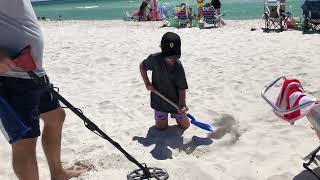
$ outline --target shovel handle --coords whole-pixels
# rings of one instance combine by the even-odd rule
[[[155,91],[151,91],[154,93],[161,97],[161,98],[167,102],[178,110],[180,109],[178,105],[177,105],[173,102],[160,93],[156,90],[153,90]]]

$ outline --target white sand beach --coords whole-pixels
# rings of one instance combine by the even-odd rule
[[[170,176],[170,180],[306,180],[314,178],[303,169],[301,158],[306,155],[318,145],[318,141],[306,118],[297,121],[294,126],[281,120],[272,113],[270,106],[266,104],[260,96],[261,89],[272,80],[282,75],[300,79],[307,93],[320,99],[320,34],[304,34],[300,31],[288,31],[280,33],[262,33],[263,22],[259,20],[226,21],[227,25],[221,28],[201,30],[197,28],[176,29],[172,28],[160,28],[162,22],[144,23],[117,21],[77,21],[41,22],[45,37],[45,46],[44,65],[53,84],[60,88],[60,93],[87,116],[140,162],[166,169]],[[149,106],[150,98],[141,78],[138,66],[149,54],[159,52],[159,46],[162,35],[169,30],[178,33],[182,40],[182,62],[184,66],[189,86],[187,101],[190,111],[198,120],[215,125],[216,132],[210,134],[194,126],[184,132],[176,127],[174,119],[170,121],[171,127],[163,133],[151,128],[154,124],[153,110]],[[127,173],[138,168],[130,162],[111,144],[85,128],[81,120],[67,109],[67,116],[63,131],[62,159],[66,168],[75,165],[90,169],[77,180],[125,180]],[[11,148],[1,134],[0,139],[0,180],[16,180],[11,164]],[[40,140],[38,140],[38,156],[40,180],[51,180]],[[254,27],[257,31],[249,31]]]

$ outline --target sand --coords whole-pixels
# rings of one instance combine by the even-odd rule
[[[279,33],[262,33],[263,22],[259,20],[241,21],[226,21],[227,25],[222,28],[201,30],[197,28],[176,29],[172,28],[159,28],[162,22],[148,23],[139,23],[119,21],[77,21],[41,22],[45,37],[44,66],[53,83],[60,88],[60,93],[77,107],[81,108],[86,115],[139,161],[168,170],[171,180],[304,180],[313,177],[303,170],[301,158],[316,147],[318,141],[306,118],[302,118],[293,126],[277,118],[260,96],[261,91],[267,83],[281,75],[300,79],[307,93],[320,98],[319,78],[320,56],[320,34],[309,34],[303,35],[301,31],[290,31]],[[171,126],[167,131],[159,132],[154,129],[153,111],[149,105],[150,99],[139,73],[139,63],[152,53],[158,53],[161,36],[169,30],[178,33],[182,40],[182,62],[185,69],[189,86],[187,101],[190,111],[198,120],[215,125],[216,132],[211,134],[192,126],[184,132],[176,127],[174,119],[169,122]],[[137,168],[109,143],[86,129],[80,119],[68,110],[63,132],[62,158],[65,168],[75,164],[90,170],[77,179],[103,180],[107,179],[114,180],[126,179],[126,174]],[[11,148],[4,138],[0,136],[1,149],[0,154],[0,179],[9,180],[16,180],[11,164]],[[40,178],[46,180],[50,177],[43,151],[39,140],[37,150]],[[249,31],[254,27],[257,31]]]

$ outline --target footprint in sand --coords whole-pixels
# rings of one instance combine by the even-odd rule
[[[98,110],[102,113],[106,113],[112,115],[113,118],[117,118],[120,115],[125,115],[126,118],[122,117],[124,118],[118,119],[119,126],[120,125],[126,125],[125,119],[126,120],[127,118],[132,119],[134,119],[135,115],[134,113],[129,112],[126,108],[116,104],[116,103],[109,101],[100,101],[102,102],[98,103]],[[125,124],[122,124],[123,123]]]
[[[211,109],[204,109],[208,112],[205,112],[212,117],[216,117],[220,115],[219,114]]]
[[[205,90],[208,91],[206,92],[213,93],[217,90],[219,90],[219,88],[217,87],[211,87]]]
[[[197,165],[197,164],[184,161],[177,164],[181,168],[178,168],[172,175],[180,178],[175,178],[173,179],[182,180],[216,180],[212,178],[211,172],[208,171],[204,169],[204,167]],[[185,173],[180,173],[180,172],[184,172]]]
[[[111,61],[111,59],[106,57],[102,57],[100,58],[99,58],[95,60],[97,64],[98,63],[101,64]]]
[[[70,148],[62,148],[62,153],[65,155],[73,155],[76,151],[74,149]]]
[[[192,100],[194,102],[198,104],[203,104],[204,101],[200,98],[196,98]]]
[[[69,74],[67,73],[71,72],[70,68],[66,67],[56,67],[55,69],[55,73],[58,73]]]
[[[205,58],[200,58],[199,61],[202,62],[209,62],[213,60],[211,58],[203,57]]]
[[[94,165],[90,164],[90,162],[89,161],[81,160],[76,162],[75,162],[73,167],[72,167],[68,169],[79,170],[84,172],[93,171],[97,171],[96,167]]]

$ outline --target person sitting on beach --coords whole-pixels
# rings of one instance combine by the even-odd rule
[[[185,1],[181,1],[180,4],[181,10],[182,10],[186,11],[187,9],[186,10],[187,6],[187,3]]]
[[[278,7],[274,6],[270,8],[270,16],[276,18],[280,15],[280,17],[281,15],[284,19],[286,15],[285,10],[286,6],[285,8],[285,0],[278,0],[278,1],[280,4],[280,9],[279,13],[281,14],[278,14]]]
[[[281,13],[285,13],[285,7],[286,9],[285,4],[285,0],[280,0],[280,11]]]
[[[150,0],[144,0],[141,5],[139,9],[139,13],[138,14],[139,18],[138,21],[146,21],[148,18],[146,10],[150,2]]]
[[[61,15],[59,15],[57,19],[58,21],[62,21],[63,19]]]
[[[219,14],[220,16],[220,12],[221,4],[220,0],[212,0],[211,3],[211,4],[214,8],[218,16]]]
[[[189,23],[190,27],[189,25],[190,29],[192,26],[192,22],[194,18],[193,13],[191,5],[188,9],[187,13],[188,13]]]
[[[198,16],[197,14],[198,19],[201,19],[203,16],[203,6],[204,0],[197,0]]]
[[[162,19],[160,15],[158,3],[158,0],[150,0],[149,4],[150,6],[150,12],[149,17],[151,21],[155,21],[162,20]]]
[[[221,15],[221,10],[220,12],[221,7],[221,3],[220,0],[212,0],[211,3],[212,6],[214,7],[216,15],[219,16]],[[221,25],[226,25],[226,24],[221,18],[222,17],[219,17],[220,19]]]
[[[184,69],[180,60],[181,54],[181,42],[180,37],[176,34],[172,32],[168,32],[163,35],[161,42],[161,53],[152,54],[140,64],[140,72],[145,85],[147,90],[151,91],[151,106],[155,112],[155,127],[160,130],[165,130],[168,126],[168,113],[170,113],[172,118],[175,118],[178,125],[181,129],[186,129],[190,126],[190,122],[186,115],[188,109],[186,105],[186,89],[188,89],[188,85],[186,79]],[[180,109],[176,110],[173,106],[169,105],[166,101],[163,100],[156,94],[152,92],[156,90],[175,103],[179,105]],[[152,83],[150,83],[147,73],[148,70],[152,71]]]

